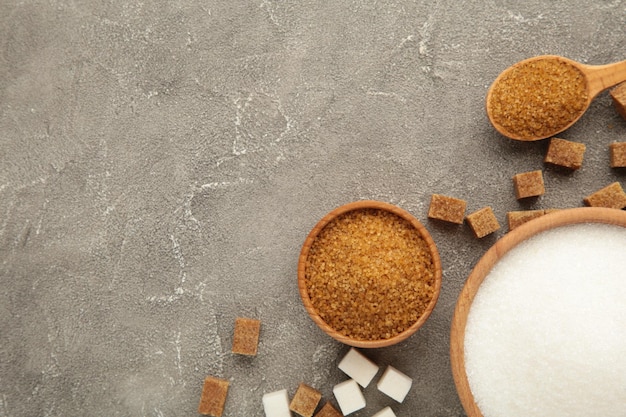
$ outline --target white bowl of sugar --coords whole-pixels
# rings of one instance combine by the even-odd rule
[[[451,360],[454,379],[461,402],[469,417],[585,416],[626,417],[626,212],[614,209],[592,208],[575,208],[556,212],[530,222],[505,235],[479,261],[468,278],[457,302],[451,330]]]

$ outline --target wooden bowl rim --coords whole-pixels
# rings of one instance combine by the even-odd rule
[[[299,293],[305,308],[312,320],[327,334],[336,340],[350,346],[362,348],[379,348],[394,345],[406,339],[417,331],[425,322],[435,307],[440,293],[442,277],[442,268],[439,253],[434,241],[425,226],[412,215],[399,207],[389,203],[373,200],[361,200],[342,205],[334,209],[327,214],[315,225],[306,238],[302,247],[299,257],[297,271]],[[306,261],[311,246],[320,232],[326,225],[339,216],[348,212],[363,209],[377,209],[386,211],[396,215],[408,221],[420,234],[427,244],[431,254],[434,266],[435,289],[431,301],[422,315],[405,331],[389,339],[375,340],[355,340],[340,333],[328,325],[318,314],[309,297],[305,277]]]
[[[484,417],[477,405],[470,389],[465,368],[464,346],[465,330],[467,319],[472,302],[482,283],[493,267],[505,254],[522,242],[542,232],[560,227],[576,224],[597,223],[626,227],[626,212],[616,209],[593,207],[582,207],[556,211],[530,221],[509,232],[494,244],[483,256],[474,267],[465,283],[457,300],[452,321],[450,337],[450,353],[452,373],[458,395],[468,417]]]

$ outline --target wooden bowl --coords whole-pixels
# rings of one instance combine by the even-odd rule
[[[450,352],[453,377],[459,397],[468,417],[484,417],[476,403],[470,388],[466,372],[464,350],[465,332],[468,315],[474,298],[478,291],[481,284],[497,262],[508,252],[522,242],[538,233],[563,226],[584,223],[601,223],[626,227],[626,212],[615,209],[586,207],[561,210],[546,215],[530,221],[508,233],[494,244],[479,261],[470,274],[458,298],[453,317],[451,329]]]
[[[338,341],[351,346],[363,348],[379,348],[396,344],[406,339],[413,334],[425,323],[435,306],[440,292],[442,271],[439,253],[433,240],[426,228],[414,217],[406,211],[394,205],[378,201],[365,200],[350,203],[334,209],[321,219],[311,231],[305,240],[300,253],[297,272],[299,292],[305,308],[312,320],[326,333]],[[322,319],[311,302],[307,288],[305,275],[307,258],[311,247],[318,235],[326,225],[339,216],[351,211],[363,209],[377,209],[389,212],[407,221],[417,230],[428,246],[433,261],[435,285],[433,296],[424,313],[412,325],[402,332],[387,339],[373,340],[360,340],[351,338],[335,330]]]

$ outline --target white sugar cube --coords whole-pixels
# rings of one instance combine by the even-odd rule
[[[404,400],[410,389],[412,384],[412,379],[398,370],[391,366],[388,366],[379,380],[376,387],[382,392],[400,403]]]
[[[371,417],[396,417],[395,413],[392,410],[389,406],[384,408],[374,415]]]
[[[263,405],[265,414],[266,417],[292,417],[289,407],[289,400],[287,390],[281,390],[269,393],[263,395],[262,400]]]
[[[338,368],[364,388],[367,387],[378,371],[379,367],[373,362],[357,350],[352,347],[340,362]]]
[[[366,405],[365,399],[357,382],[352,379],[348,380],[338,384],[333,387],[333,392],[343,415],[346,416],[349,414],[361,409],[365,407]]]

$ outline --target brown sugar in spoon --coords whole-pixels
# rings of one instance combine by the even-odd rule
[[[488,90],[486,104],[487,114],[491,123],[499,133],[512,139],[524,141],[535,141],[553,136],[572,126],[584,113],[594,98],[602,91],[626,80],[626,61],[603,65],[586,65],[563,57],[552,55],[543,55],[521,61],[508,68],[499,75]]]

